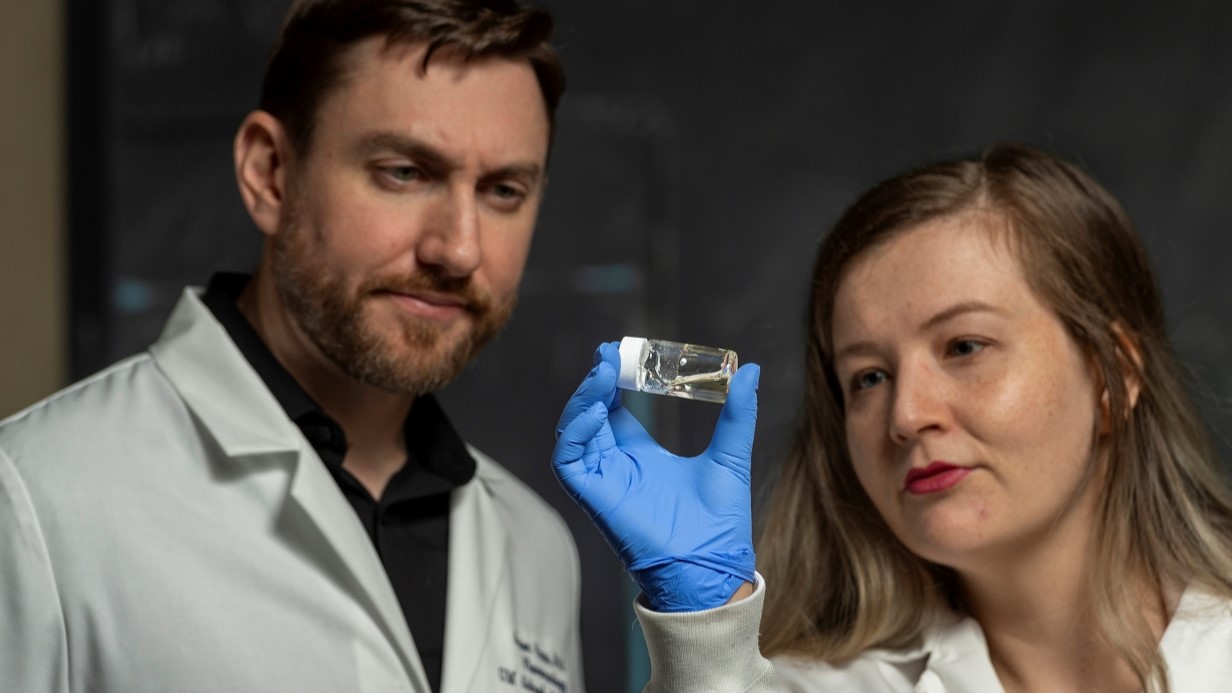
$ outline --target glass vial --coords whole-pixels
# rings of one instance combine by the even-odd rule
[[[728,383],[738,366],[736,353],[730,350],[636,337],[624,337],[619,346],[621,366],[617,384],[619,388],[719,403],[725,402],[728,390]]]

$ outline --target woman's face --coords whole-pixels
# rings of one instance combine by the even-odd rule
[[[1007,241],[1002,221],[988,214],[967,214],[931,221],[901,233],[862,254],[849,265],[837,291],[832,325],[836,372],[843,391],[847,443],[857,477],[888,526],[912,552],[928,560],[963,571],[1000,566],[1063,541],[1086,539],[1091,526],[1097,485],[1089,472],[1100,401],[1092,365],[1053,312],[1032,292]]]

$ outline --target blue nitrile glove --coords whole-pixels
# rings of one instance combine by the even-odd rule
[[[750,470],[757,407],[756,391],[760,370],[756,364],[745,364],[734,376],[710,444],[703,454],[690,458],[678,457],[660,447],[620,402],[616,384],[619,362],[617,345],[608,343],[599,346],[599,361],[567,402],[557,429],[558,440],[553,455],[554,470],[563,487],[593,521],[642,590],[650,607],[658,611],[695,611],[724,605],[743,583],[754,581],[755,559],[752,544]]]
[[[558,421],[555,431],[556,438],[559,442],[566,425],[597,402],[603,402],[608,410],[621,406],[620,391],[615,385],[616,379],[614,374],[609,378],[596,378],[599,364],[607,362],[615,372],[619,373],[619,342],[608,342],[600,345],[594,353],[593,362],[594,367],[587,375],[566,404]]]

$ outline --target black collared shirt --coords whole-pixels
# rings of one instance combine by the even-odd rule
[[[236,300],[249,280],[247,275],[218,273],[212,278],[202,299],[290,417],[311,443],[368,531],[398,598],[433,691],[440,691],[445,618],[448,557],[450,492],[473,478],[476,464],[432,395],[417,397],[403,427],[408,454],[407,462],[391,479],[380,499],[376,499],[342,465],[348,445],[343,429],[320,408],[281,365],[237,307]]]

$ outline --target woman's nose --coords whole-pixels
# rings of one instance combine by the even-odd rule
[[[892,398],[889,419],[889,435],[895,442],[904,443],[913,441],[929,430],[943,431],[947,426],[949,410],[945,400],[945,389],[931,364],[920,362],[902,363],[892,382]]]

